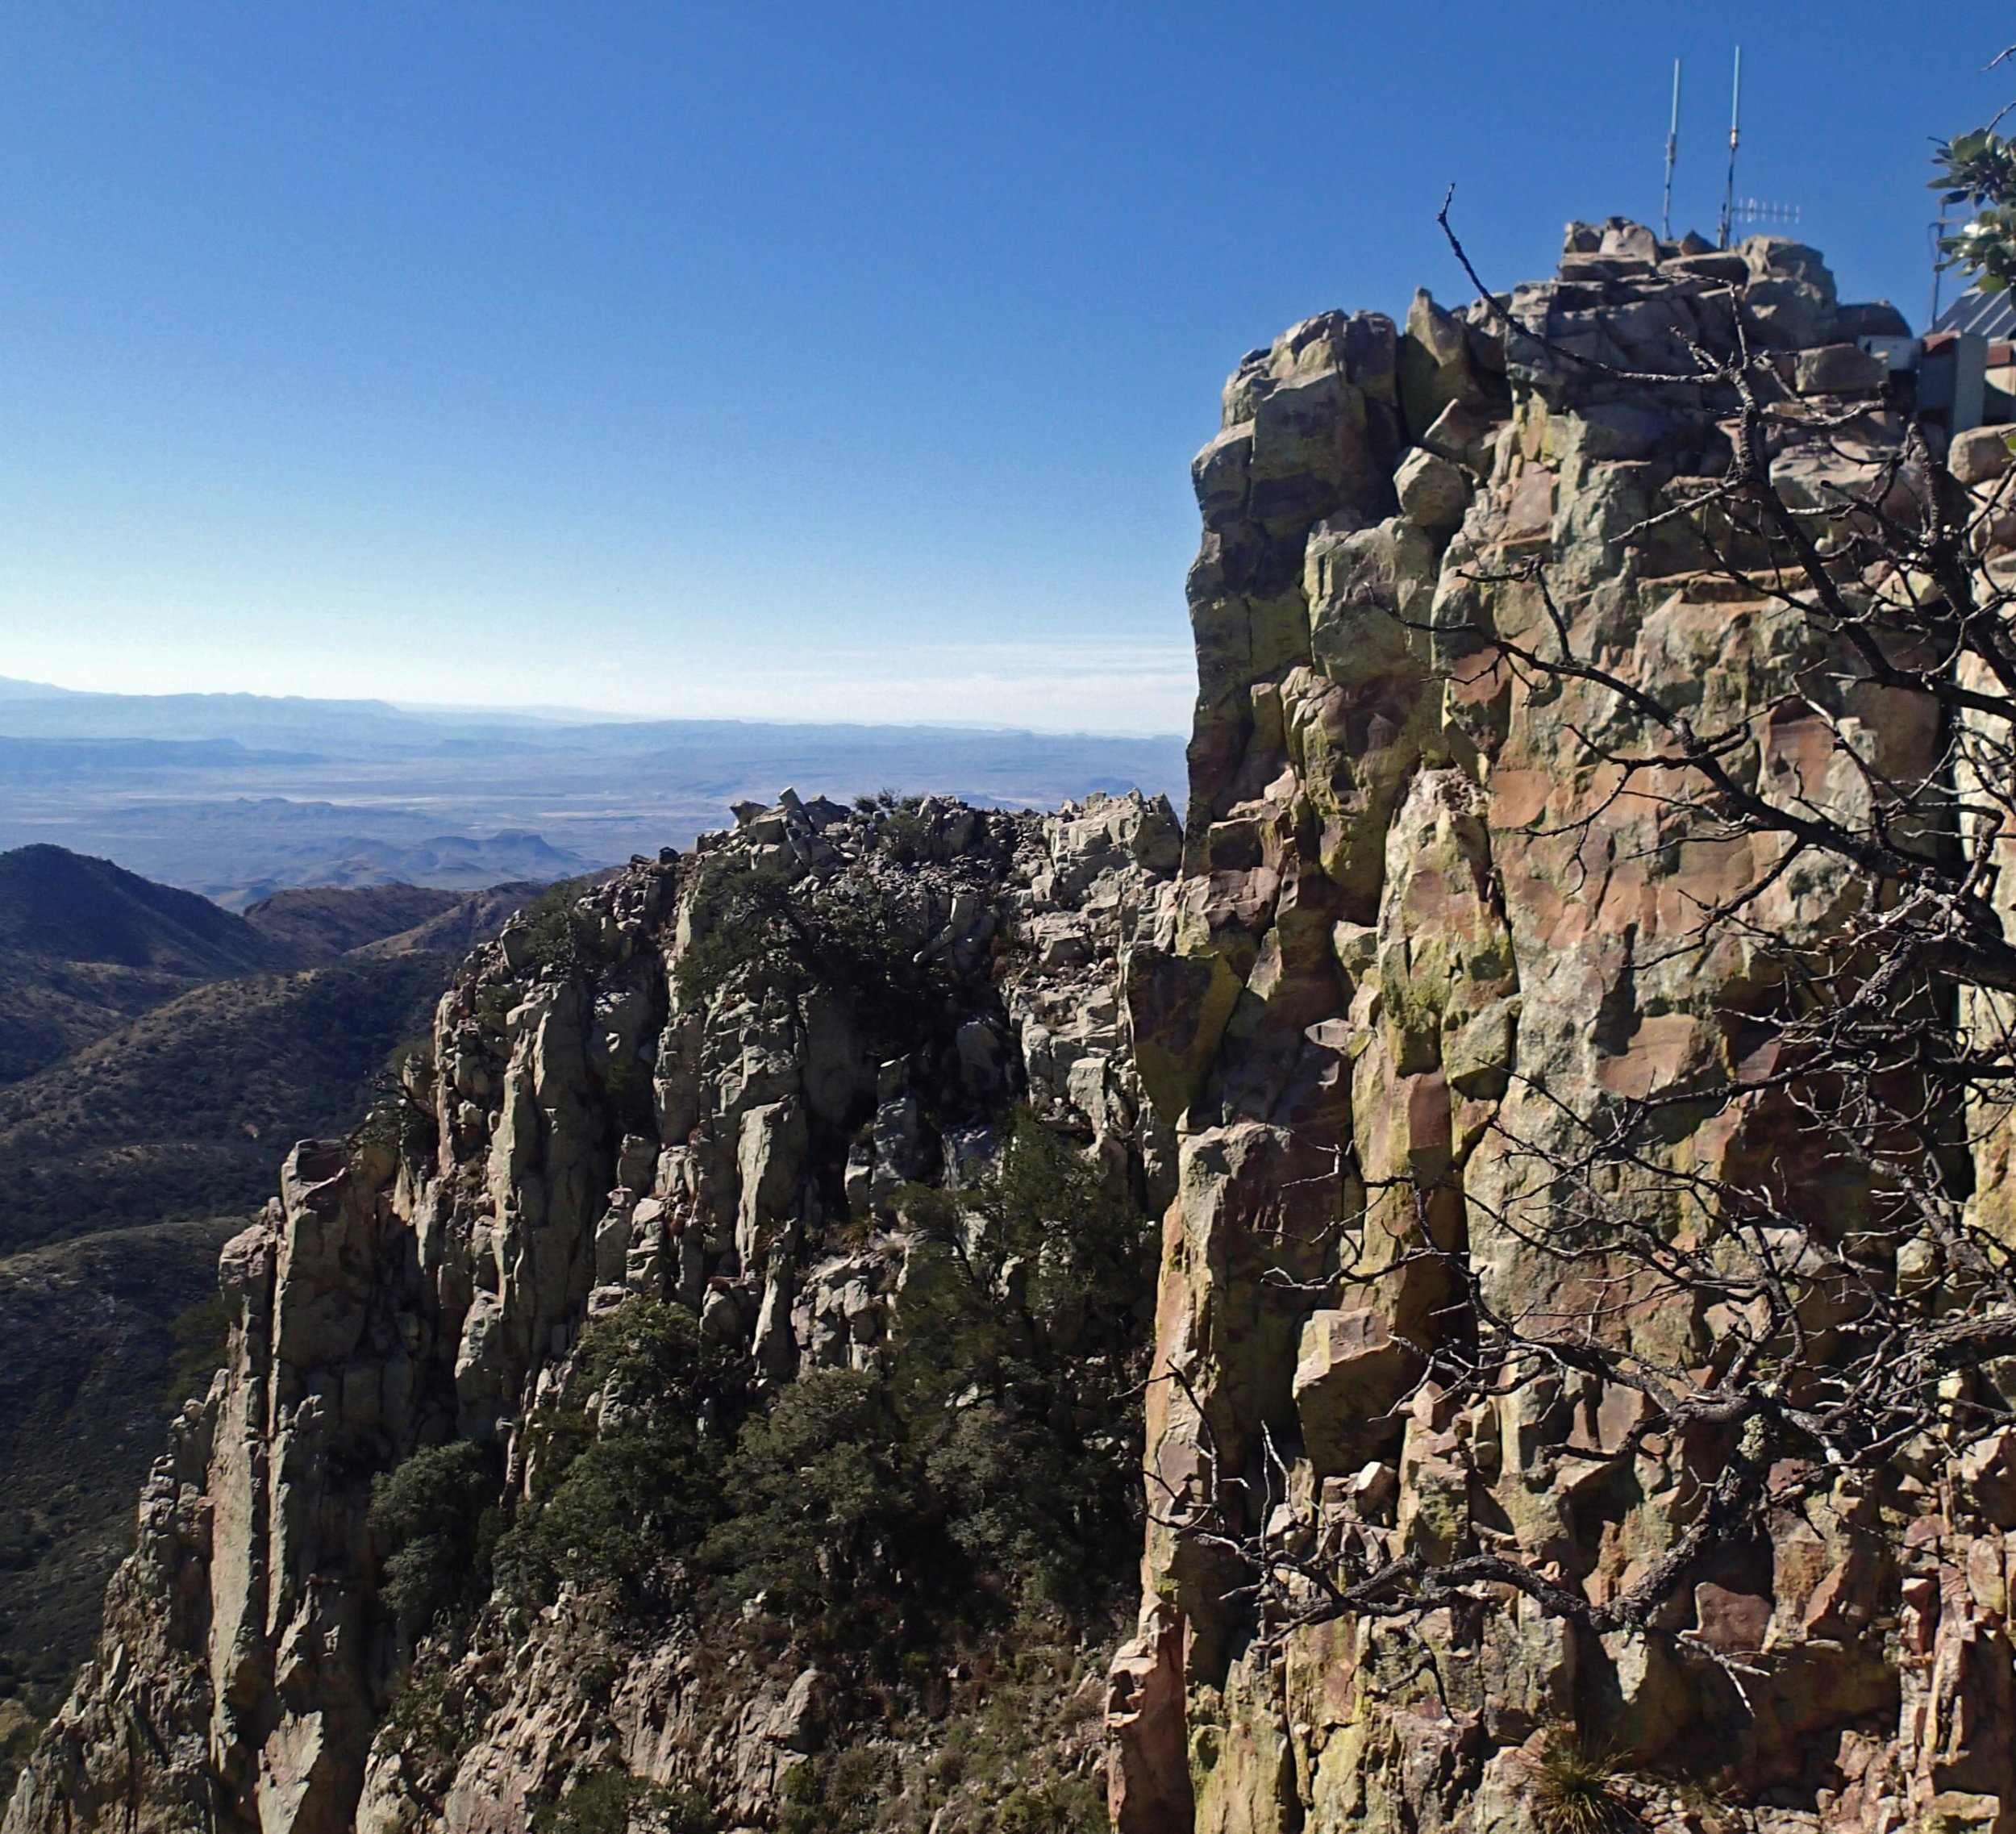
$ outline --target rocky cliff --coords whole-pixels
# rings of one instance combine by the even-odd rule
[[[1902,1538],[1868,1496],[1839,1485],[1689,1575],[1649,1632],[1592,1632],[1507,1587],[1487,1604],[1284,1627],[1235,1561],[1181,1528],[1231,1473],[1267,1503],[1243,1532],[1358,1536],[1432,1560],[1493,1547],[1594,1602],[1632,1586],[1686,1531],[1714,1444],[1640,1433],[1641,1403],[1569,1366],[1480,1402],[1424,1382],[1420,1350],[1452,1328],[1452,1268],[1503,1314],[1582,1315],[1589,1298],[1512,1222],[1524,1167],[1590,1104],[1688,1086],[1750,1047],[1731,1016],[1765,972],[1754,949],[1672,948],[1760,860],[1663,827],[1660,803],[1618,795],[1589,740],[1618,715],[1598,690],[1493,666],[1478,631],[1518,639],[1546,618],[1534,556],[1572,633],[1650,692],[1738,717],[1792,699],[1811,640],[1779,598],[1691,548],[1663,511],[1727,461],[1725,402],[1632,380],[1681,368],[1736,298],[1824,431],[1784,438],[1772,474],[1806,502],[1902,436],[1888,370],[1856,340],[1902,331],[1889,307],[1844,306],[1813,250],[1766,238],[1722,253],[1620,223],[1572,229],[1558,277],[1480,307],[1311,319],[1240,363],[1194,473],[1205,538],[1189,584],[1200,673],[1187,823],[1136,797],[1020,818],[941,802],[845,810],[789,795],[700,846],[526,915],[466,965],[406,1094],[347,1146],[303,1144],[264,1220],[225,1252],[231,1360],[155,1469],[98,1649],[14,1796],[7,1834],[101,1828],[415,1829],[1090,1827],[1095,1783],[1125,1834],[1595,1828],[2001,1828],[2016,1823],[2004,1536],[2016,1518],[1993,1457]],[[1705,1176],[1770,1163],[1839,1202],[1784,1112],[1674,1127],[1660,1150]],[[1906,710],[1845,688],[1825,718],[1860,723],[1884,769],[1908,777],[1938,740]],[[1624,1312],[1644,1354],[1683,1368],[1717,1355],[1714,1315]],[[1839,796],[1809,722],[1760,719],[1763,769]],[[1113,1628],[1089,1579],[1141,1552],[1139,1611],[1094,1708]],[[1775,921],[1823,932],[1838,889],[1822,870],[1779,885]],[[1149,1215],[1163,1219],[1152,1307],[1136,1283]],[[1115,1469],[1146,1499],[1131,1515],[1098,1500]]]
[[[1847,1484],[1689,1577],[1647,1632],[1593,1635],[1505,1586],[1489,1607],[1281,1628],[1233,1590],[1251,1573],[1175,1526],[1229,1473],[1277,1510],[1246,1533],[1358,1534],[1427,1560],[1500,1550],[1599,1603],[1643,1575],[1702,1507],[1705,1444],[1649,1438],[1622,1469],[1565,1452],[1621,1446],[1646,1403],[1572,1368],[1459,1407],[1422,1375],[1418,1349],[1459,1327],[1454,1267],[1497,1316],[1593,1318],[1589,1273],[1520,1229],[1514,1194],[1542,1153],[1575,1149],[1566,1116],[1729,1073],[1764,957],[1739,938],[1685,950],[1706,910],[1764,877],[1764,853],[1688,838],[1669,801],[1620,789],[1603,756],[1634,716],[1605,690],[1480,661],[1479,632],[1522,640],[1546,627],[1536,556],[1576,648],[1716,730],[1755,715],[1764,774],[1807,773],[1814,807],[1858,790],[1830,771],[1823,720],[1850,722],[1893,782],[1933,766],[1939,740],[1921,711],[1848,685],[1806,717],[1764,715],[1810,696],[1815,638],[1764,574],[1714,564],[1672,507],[1729,462],[1727,392],[1646,385],[1727,336],[1737,300],[1810,430],[1786,424],[1771,477],[1795,506],[1815,509],[1904,435],[1885,366],[1856,340],[1905,330],[1888,306],[1845,306],[1813,249],[1764,237],[1722,253],[1615,222],[1572,229],[1557,278],[1452,314],[1418,294],[1402,326],[1371,314],[1314,318],[1244,359],[1225,389],[1223,430],[1194,462],[1204,540],[1189,582],[1201,679],[1175,949],[1135,952],[1129,986],[1142,1077],[1178,1132],[1179,1193],[1165,1227],[1148,1428],[1151,1507],[1140,1629],[1114,1669],[1114,1818],[1123,1831],[1469,1830],[1623,1825],[1874,1829],[2016,1826],[2002,1498],[1957,1490],[1891,1548],[1897,1520]],[[1785,1113],[1675,1127],[1664,1162],[1713,1178],[1774,1165],[1819,1203],[1851,1203]],[[1718,1353],[1713,1310],[1639,1316],[1612,1269],[1614,1317],[1662,1367],[1705,1366]],[[1769,890],[1771,924],[1813,934],[1827,923],[1839,882],[1824,871]]]
[[[177,1420],[141,1503],[139,1544],[109,1590],[102,1640],[15,1794],[12,1827],[521,1828],[586,1777],[710,1804],[699,1825],[770,1824],[850,1678],[819,1672],[766,1600],[794,1582],[781,1557],[709,1635],[673,1558],[648,1599],[602,1607],[637,1582],[666,1512],[626,1466],[585,1528],[553,1528],[577,1496],[555,1477],[585,1439],[627,1457],[614,1367],[650,1344],[710,1386],[680,1390],[689,1474],[783,1389],[860,1407],[883,1399],[844,1382],[888,1365],[893,1334],[981,1268],[977,1305],[1013,1310],[952,1407],[1012,1440],[1040,1368],[990,1412],[988,1371],[1048,1343],[1097,1361],[1097,1281],[1065,1282],[1048,1305],[1042,1243],[1019,1261],[967,1234],[943,1196],[991,1182],[1026,1133],[1069,1142],[1064,1179],[1092,1178],[1127,1337],[1141,1337],[1147,1214],[1173,1187],[1171,1140],[1143,1102],[1124,1040],[1119,969],[1137,936],[1164,932],[1180,837],[1165,803],[1100,798],[1044,819],[928,802],[850,811],[789,794],[684,857],[643,862],[583,898],[551,897],[469,958],[395,1100],[349,1141],[301,1144],[264,1219],[225,1248],[219,1276],[234,1314],[228,1365]],[[458,1447],[472,1453],[477,1498],[516,1515],[519,1586],[414,1651],[463,1573],[407,1611],[414,1555],[383,1484]],[[1064,1713],[1054,1749],[1082,1770],[1099,1758],[1094,1674],[1066,1639],[1040,1710]],[[1135,1444],[1098,1419],[1034,1422],[1035,1442],[1128,1473]],[[934,1441],[935,1498],[955,1493],[987,1448]],[[490,1528],[460,1540],[439,1484],[420,1507],[465,1563]],[[923,1588],[868,1552],[893,1611],[917,1611]],[[810,1608],[837,1607],[827,1547],[811,1548]],[[757,1514],[707,1557],[730,1586]],[[814,1452],[860,1453],[870,1436],[834,1428]],[[921,1791],[956,1794],[956,1766],[941,1765]],[[640,1503],[623,1543],[597,1535]]]

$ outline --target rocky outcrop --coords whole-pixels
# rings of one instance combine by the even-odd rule
[[[1637,1398],[1572,1369],[1464,1405],[1424,1378],[1423,1351],[1450,1329],[1452,1258],[1501,1313],[1574,1310],[1572,1282],[1510,1223],[1534,1149],[1562,1144],[1567,1114],[1727,1072],[1748,1044],[1732,1018],[1768,971],[1737,931],[1705,952],[1671,948],[1758,860],[1662,828],[1656,802],[1618,796],[1588,736],[1631,736],[1602,690],[1505,670],[1479,634],[1516,640],[1541,627],[1537,556],[1572,632],[1634,682],[1719,717],[1808,700],[1902,777],[1933,758],[1939,738],[1906,708],[1842,681],[1815,703],[1810,631],[1741,570],[1709,567],[1664,510],[1727,461],[1726,402],[1633,382],[1722,334],[1733,294],[1827,436],[1785,434],[1772,475],[1803,506],[1901,436],[1903,406],[1858,340],[1901,328],[1889,307],[1843,305],[1813,250],[1766,237],[1723,252],[1617,222],[1572,227],[1557,277],[1483,307],[1314,318],[1241,361],[1193,474],[1205,531],[1189,587],[1200,673],[1187,822],[1135,797],[1021,817],[939,802],[850,811],[788,794],[682,857],[639,862],[590,896],[535,907],[474,957],[439,1011],[429,1079],[347,1146],[299,1148],[275,1204],[223,1257],[236,1316],[229,1369],[181,1417],[142,1503],[140,1544],[110,1589],[102,1645],[15,1794],[7,1832],[177,1826],[516,1834],[572,1780],[613,1768],[640,1786],[695,1790],[725,1824],[774,1826],[839,1711],[827,1669],[677,1635],[614,1646],[589,1599],[566,1589],[532,1617],[494,1610],[419,1666],[381,1590],[370,1486],[421,1446],[485,1446],[510,1499],[533,1494],[539,1410],[569,1390],[598,1322],[642,1298],[674,1308],[770,1397],[814,1374],[885,1370],[933,1278],[915,1206],[981,1187],[1002,1161],[1003,1116],[1021,1103],[1162,1216],[1139,1623],[1107,1675],[1106,1782],[1122,1834],[1543,1834],[1547,1770],[1568,1732],[1606,1746],[1647,1826],[1764,1830],[2006,1828],[2016,1823],[2008,1594],[2016,1548],[2016,1448],[1989,1440],[1908,1533],[1845,1482],[1691,1577],[1647,1635],[1585,1632],[1518,1597],[1399,1620],[1266,1621],[1226,1553],[1172,1526],[1227,1476],[1271,1501],[1243,1532],[1359,1536],[1433,1560],[1492,1546],[1600,1603],[1670,1549],[1700,1505],[1702,1448],[1643,1437]],[[1853,1206],[1783,1112],[1676,1131],[1664,1148],[1710,1177],[1769,1162],[1812,1203]],[[937,991],[930,1026],[847,995],[850,964],[773,915],[781,886],[850,936],[881,937]],[[1826,806],[1862,795],[1805,719],[1773,717],[1759,764]],[[1616,1307],[1637,1348],[1681,1368],[1713,1356],[1714,1315]],[[1081,1778],[1093,1762],[1080,1647],[1057,1671],[1040,1737]],[[1818,868],[1775,886],[1768,920],[1794,935],[1829,935],[1841,886]],[[1984,1127],[1976,1206],[1999,1215],[2010,1130]],[[1964,481],[1998,475],[2007,452],[1980,440],[1955,457]],[[631,1403],[598,1390],[597,1432]]]
[[[1525,558],[1540,556],[1577,641],[1653,692],[1718,714],[1787,701],[1814,639],[1770,594],[1709,565],[1662,510],[1726,462],[1725,402],[1617,373],[1687,369],[1689,340],[1724,336],[1734,292],[1793,391],[1829,411],[1831,436],[1786,435],[1772,474],[1800,504],[1903,434],[1886,373],[1854,340],[1902,326],[1888,307],[1844,306],[1814,250],[1767,237],[1722,253],[1615,221],[1572,227],[1558,277],[1482,306],[1452,313],[1418,294],[1402,326],[1371,314],[1314,318],[1244,359],[1225,389],[1223,426],[1193,465],[1204,540],[1189,584],[1201,680],[1174,948],[1135,951],[1127,983],[1143,1079],[1178,1133],[1178,1194],[1167,1216],[1149,1419],[1150,1526],[1140,1628],[1112,1674],[1113,1815],[1125,1832],[1536,1828],[1546,1741],[1571,1727],[1668,1781],[1674,1827],[1719,1791],[1770,1829],[2006,1827],[2016,1820],[2001,1509],[1986,1489],[1922,1524],[1897,1558],[1872,1535],[1874,1503],[1846,1489],[1674,1598],[1656,1637],[1585,1635],[1508,1591],[1496,1608],[1393,1624],[1347,1619],[1270,1639],[1222,1556],[1169,1528],[1217,1472],[1260,1482],[1271,1444],[1292,1498],[1433,1560],[1480,1545],[1511,1550],[1600,1602],[1673,1544],[1700,1492],[1679,1448],[1651,1444],[1631,1472],[1561,1461],[1560,1447],[1620,1444],[1639,1398],[1570,1374],[1460,1411],[1422,1379],[1418,1347],[1449,1327],[1444,1251],[1459,1251],[1502,1314],[1574,1304],[1564,1271],[1506,1223],[1527,1146],[1561,1143],[1564,1112],[1728,1067],[1741,1046],[1730,1019],[1763,970],[1736,936],[1705,957],[1667,948],[1760,865],[1743,848],[1668,841],[1653,800],[1618,796],[1585,735],[1624,736],[1610,696],[1492,667],[1476,632],[1526,636],[1546,615]],[[1906,781],[1935,757],[1939,737],[1908,707],[1847,687],[1824,713],[1872,734],[1881,767]],[[1805,1150],[1785,1116],[1677,1140],[1678,1159],[1711,1174]],[[1821,801],[1867,793],[1833,777],[1813,721],[1773,724],[1760,768],[1800,777]],[[1668,1313],[1631,1322],[1640,1348],[1683,1366],[1709,1355],[1714,1321]],[[1835,901],[1824,871],[1779,892],[1771,921],[1818,934]]]
[[[1000,1152],[1002,1118],[1023,1102],[1160,1204],[1173,1186],[1173,1152],[1133,1072],[1120,986],[1137,938],[1164,940],[1179,832],[1166,803],[1100,797],[1048,818],[993,813],[940,801],[852,811],[789,793],[683,857],[643,861],[578,900],[546,899],[472,957],[435,1017],[431,1074],[348,1143],[302,1143],[288,1159],[279,1198],[223,1252],[219,1278],[235,1312],[228,1366],[181,1415],[142,1501],[139,1546],[111,1586],[101,1645],[21,1780],[7,1814],[12,1830],[256,1826],[270,1834],[432,1826],[523,1830],[529,1804],[614,1749],[642,1781],[700,1782],[741,1817],[768,1819],[818,1703],[818,1676],[695,1694],[691,1647],[632,1653],[594,1714],[579,1710],[577,1608],[564,1602],[525,1634],[477,1640],[447,1686],[483,1694],[482,1729],[442,1775],[419,1778],[383,1715],[409,1654],[378,1593],[371,1482],[419,1448],[461,1436],[499,1448],[509,1488],[523,1481],[525,1419],[591,1319],[639,1293],[688,1308],[764,1383],[788,1382],[802,1368],[873,1366],[900,1306],[908,1251],[897,1194],[983,1177]],[[906,1055],[817,976],[783,977],[746,949],[736,899],[768,887],[865,913],[951,1002]]]

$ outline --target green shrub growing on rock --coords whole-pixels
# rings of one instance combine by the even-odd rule
[[[445,1614],[459,1614],[473,1608],[489,1590],[490,1551],[497,1534],[499,1473],[493,1454],[472,1441],[460,1440],[421,1450],[374,1481],[368,1523],[385,1552],[381,1566],[379,1594],[410,1637],[423,1632]]]
[[[588,1328],[561,1389],[535,1411],[526,1435],[531,1490],[496,1550],[498,1580],[523,1598],[547,1600],[562,1581],[606,1591],[627,1613],[648,1615],[671,1607],[685,1597],[685,1565],[719,1513],[721,1473],[727,1440],[742,1404],[738,1372],[728,1353],[700,1334],[693,1315],[677,1306],[638,1297]]]
[[[879,1379],[863,1371],[816,1370],[783,1390],[772,1411],[748,1421],[725,1477],[735,1512],[710,1536],[702,1556],[716,1575],[711,1596],[725,1612],[760,1596],[769,1612],[831,1649],[893,1653],[916,1635],[918,1612],[943,1582],[947,1553],[941,1507],[930,1492],[903,1421]]]
[[[868,1649],[892,1673],[907,1649],[957,1638],[989,1619],[1004,1623],[1024,1601],[1096,1611],[1127,1585],[1138,1539],[1141,1310],[1148,1289],[1145,1222],[1131,1199],[1055,1132],[1025,1116],[1014,1134],[999,1179],[976,1194],[912,1190],[904,1207],[923,1235],[900,1307],[893,1371],[816,1370],[783,1390],[771,1412],[750,1419],[721,1479],[731,1511],[702,1547],[713,1603],[725,1614],[760,1598],[764,1612],[846,1667]]]
[[[642,1782],[619,1768],[596,1772],[535,1809],[531,1819],[532,1834],[626,1834],[634,1826],[650,1834],[714,1834],[721,1823],[702,1794],[690,1789],[670,1790]]]
[[[927,1472],[945,1501],[953,1536],[970,1557],[1019,1588],[1072,1607],[1091,1606],[1132,1569],[1123,1550],[1138,1540],[1139,1400],[1150,1270],[1148,1223],[1131,1196],[1056,1132],[1024,1115],[1015,1127],[998,1179],[972,1194],[916,1193],[908,1214],[934,1243],[938,1265],[906,1309],[895,1372],[901,1407],[914,1425]],[[977,1214],[977,1229],[961,1220],[961,1207]]]
[[[950,1015],[951,980],[941,965],[917,961],[918,944],[885,890],[866,875],[850,878],[843,891],[794,886],[766,864],[723,863],[713,866],[695,907],[707,910],[712,920],[683,950],[673,972],[673,988],[682,1007],[702,1004],[717,988],[741,984],[798,998],[817,990],[835,995],[845,1004],[871,1054],[879,1057],[903,1055],[937,1039]]]

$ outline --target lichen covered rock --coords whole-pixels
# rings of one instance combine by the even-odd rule
[[[1242,364],[1195,472],[1204,538],[1189,581],[1201,684],[1175,936],[1164,957],[1137,948],[1128,990],[1147,1086],[1176,1127],[1180,1178],[1165,1229],[1148,1447],[1151,1510],[1140,1630],[1114,1668],[1112,1815],[1127,1832],[1535,1828],[1547,1740],[1580,1727],[1638,1774],[1666,1778],[1638,1807],[1687,1827],[1686,1780],[1754,1807],[1772,1829],[2006,1824],[2016,1816],[1999,1527],[1984,1502],[1886,1553],[1870,1500],[1847,1490],[1695,1578],[1648,1637],[1590,1635],[1506,1590],[1498,1606],[1389,1624],[1347,1617],[1287,1632],[1256,1619],[1240,1565],[1173,1526],[1206,1496],[1281,1499],[1276,1518],[1235,1523],[1244,1533],[1350,1532],[1431,1561],[1502,1548],[1600,1601],[1632,1582],[1685,1529],[1701,1489],[1680,1448],[1649,1441],[1631,1469],[1563,1457],[1564,1446],[1619,1447],[1643,1403],[1572,1373],[1458,1411],[1422,1378],[1418,1354],[1458,1315],[1444,1256],[1458,1255],[1501,1316],[1574,1313],[1573,1274],[1511,1226],[1539,1148],[1567,1144],[1564,1115],[1729,1070],[1741,1045],[1730,1018],[1767,970],[1737,928],[1704,954],[1670,948],[1767,864],[1749,845],[1668,840],[1655,798],[1622,796],[1600,753],[1634,733],[1606,690],[1506,669],[1485,640],[1528,640],[1546,627],[1536,558],[1580,648],[1711,727],[1813,694],[1814,633],[1792,611],[1706,561],[1664,510],[1727,461],[1713,391],[1647,388],[1616,372],[1683,372],[1739,297],[1793,390],[1823,398],[1832,436],[1787,435],[1772,469],[1792,500],[1831,514],[1829,487],[1901,440],[1904,416],[1852,339],[1868,309],[1844,306],[1814,250],[1767,237],[1721,254],[1619,222],[1572,227],[1558,278],[1453,313],[1418,295],[1402,327],[1367,315],[1310,320]],[[1845,686],[1829,707],[1904,782],[1936,758],[1940,738],[1908,704]],[[1811,1157],[1792,1115],[1678,1139],[1677,1159],[1711,1176]],[[1809,720],[1773,715],[1760,763],[1827,807],[1866,795]],[[1768,922],[1792,935],[1826,934],[1843,886],[1820,867],[1772,888]],[[1715,1320],[1618,1309],[1645,1353],[1687,1366],[1711,1356]],[[1812,1161],[1810,1202],[1853,1205]],[[2000,461],[1977,437],[1964,462],[1985,477]]]

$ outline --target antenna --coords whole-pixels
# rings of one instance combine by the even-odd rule
[[[1719,229],[1718,247],[1726,250],[1730,245],[1734,205],[1734,179],[1739,135],[1741,69],[1741,47],[1735,47],[1727,174]]]
[[[1663,193],[1661,240],[1670,240],[1670,210],[1673,176],[1677,155],[1677,137],[1681,87],[1681,61],[1677,58],[1674,60],[1671,120],[1665,148],[1664,179]]]
[[[1944,263],[1943,246],[1947,227],[1947,206],[1942,201],[1937,224],[1931,228],[1932,246],[1932,274],[1930,315],[1927,321],[1927,333],[1936,325],[1939,315],[1943,276]]]
[[[1781,227],[1797,227],[1801,219],[1801,206],[1797,203],[1768,201],[1752,197],[1735,201],[1731,213],[1731,225],[1761,223]]]

